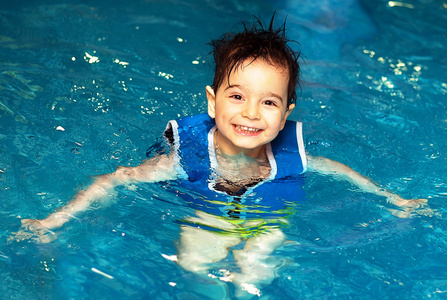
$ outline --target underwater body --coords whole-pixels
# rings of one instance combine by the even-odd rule
[[[149,155],[155,154],[167,122],[172,119],[206,112],[205,86],[212,81],[212,65],[207,42],[234,28],[242,20],[251,21],[255,14],[267,23],[275,10],[278,22],[287,17],[287,35],[299,43],[303,55],[301,97],[289,119],[303,122],[306,151],[343,162],[381,185],[407,198],[427,198],[435,215],[418,214],[405,219],[395,217],[387,210],[393,207],[380,197],[360,192],[348,183],[310,172],[305,174],[306,199],[296,204],[284,230],[288,240],[272,254],[278,265],[277,277],[262,290],[262,296],[274,299],[337,298],[437,299],[445,297],[447,228],[444,217],[447,116],[446,39],[446,4],[442,1],[334,1],[106,1],[24,2],[4,1],[0,6],[0,237],[0,298],[53,299],[90,298],[132,299],[235,298],[233,284],[201,279],[165,258],[175,254],[180,232],[178,220],[193,214],[193,209],[167,183],[130,185],[117,188],[109,201],[81,214],[57,231],[59,239],[46,245],[32,239],[18,242],[7,240],[19,227],[21,218],[42,218],[68,202],[74,194],[91,184],[93,176],[113,172],[119,165],[136,166]],[[235,268],[234,258],[230,255],[216,266],[216,270]]]

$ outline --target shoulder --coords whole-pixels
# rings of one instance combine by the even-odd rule
[[[201,114],[170,121],[164,134],[172,147],[173,159],[173,164],[179,178],[186,178],[194,175],[197,172],[191,172],[191,170],[207,170],[210,162],[209,153],[209,140],[212,130],[215,125],[214,119],[212,119],[206,114]]]
[[[304,149],[304,145],[302,133],[302,123],[300,122],[287,120],[285,124],[283,129],[279,132],[278,136],[272,141],[272,145],[274,149],[276,148],[279,150],[296,151],[297,149],[300,153]],[[304,154],[306,153],[301,153]]]
[[[189,116],[182,118],[168,121],[168,127],[179,128],[185,128],[198,126],[203,125],[207,125],[212,124],[215,122],[207,115],[209,114],[199,114],[197,115]]]
[[[194,136],[197,137],[202,136],[206,133],[215,125],[214,120],[210,118],[207,114],[200,114],[169,121],[165,130],[164,135],[168,140],[170,144],[174,144],[186,138],[189,139]]]
[[[287,120],[283,128],[275,139],[271,142],[273,155],[276,161],[278,172],[283,177],[289,174],[304,173],[307,169],[307,163],[302,131],[302,123],[300,122]]]

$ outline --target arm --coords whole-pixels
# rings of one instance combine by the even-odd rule
[[[386,197],[387,201],[397,206],[404,207],[412,207],[416,208],[427,203],[427,199],[415,199],[407,200],[380,187],[374,183],[368,178],[355,171],[348,166],[338,162],[322,157],[317,157],[307,156],[308,160],[308,168],[313,171],[324,174],[333,174],[336,179],[344,179],[366,192],[372,193],[381,196]]]
[[[142,182],[154,182],[175,179],[177,175],[171,158],[165,155],[161,155],[153,158],[136,167],[118,167],[116,171],[112,173],[99,176],[88,188],[80,192],[66,205],[50,215],[46,218],[41,220],[24,219],[21,221],[22,227],[16,235],[16,239],[22,239],[31,237],[24,232],[29,230],[37,234],[41,241],[48,242],[55,239],[51,235],[54,235],[50,230],[61,226],[70,220],[76,213],[87,210],[90,205],[107,196],[117,186],[126,184]],[[43,237],[50,233],[50,239]]]

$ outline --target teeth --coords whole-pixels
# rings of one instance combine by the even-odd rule
[[[261,130],[259,129],[254,128],[238,125],[237,126],[238,130],[245,131],[253,132],[257,132]]]

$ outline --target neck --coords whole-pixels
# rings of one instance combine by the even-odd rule
[[[227,153],[220,148],[217,139],[218,135],[216,130],[214,138],[214,144],[216,159],[217,160],[216,173],[220,179],[218,181],[224,181],[226,185],[230,184],[232,187],[226,187],[232,190],[233,188],[237,191],[243,187],[253,183],[257,183],[262,180],[269,177],[271,169],[265,149],[266,149],[265,145],[257,155],[248,155],[243,151],[236,153]]]

